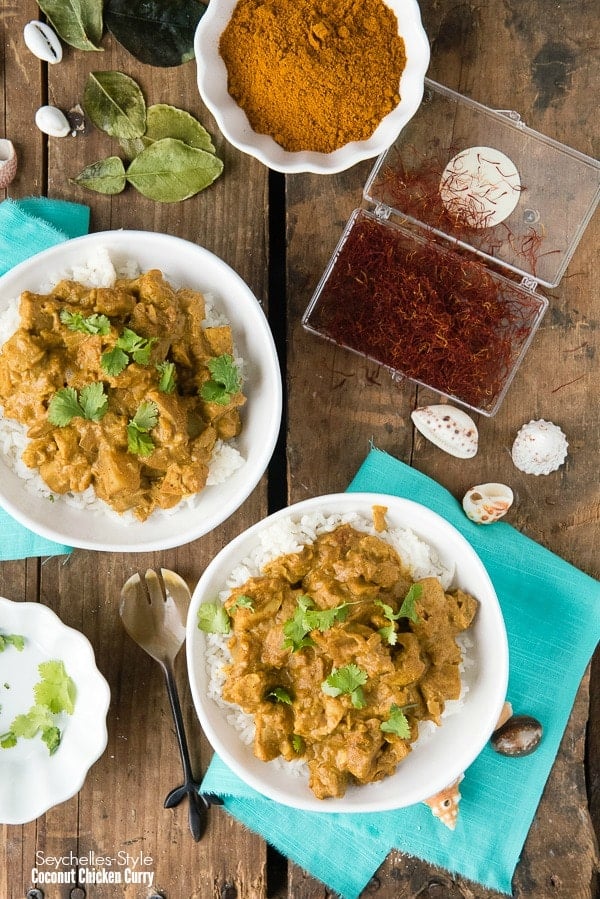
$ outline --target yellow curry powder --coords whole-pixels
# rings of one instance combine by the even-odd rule
[[[229,93],[245,111],[253,130],[269,135],[286,150],[331,152],[350,142],[368,139],[384,116],[399,104],[399,82],[406,61],[404,43],[398,32],[398,23],[394,12],[381,0],[239,0],[220,41],[220,53],[227,67]]]

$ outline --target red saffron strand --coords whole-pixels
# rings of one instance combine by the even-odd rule
[[[531,297],[498,280],[480,263],[455,252],[442,251],[433,241],[418,241],[395,228],[361,212],[348,234],[318,299],[309,316],[308,325],[337,343],[361,353],[378,363],[477,409],[488,410],[493,407],[511,373],[539,312],[539,298]]]

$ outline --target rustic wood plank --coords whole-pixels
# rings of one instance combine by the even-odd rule
[[[417,434],[414,443],[409,416],[413,406],[438,401],[436,393],[403,385],[396,389],[386,373],[377,373],[382,386],[370,391],[364,377],[365,363],[330,346],[312,347],[297,324],[353,206],[359,205],[364,173],[359,169],[330,180],[321,192],[317,178],[288,178],[288,278],[290,286],[290,358],[288,451],[291,501],[346,486],[365,454],[369,440],[437,479],[459,499],[472,484],[499,480],[512,485],[517,497],[511,523],[589,573],[597,577],[598,494],[597,457],[593,450],[600,428],[597,403],[598,373],[594,361],[594,266],[598,241],[598,217],[593,221],[562,284],[550,294],[551,308],[502,409],[494,419],[480,420],[481,452],[467,464],[443,454]],[[562,4],[550,22],[539,3],[487,5],[466,2],[456,5],[434,0],[420,4],[432,48],[430,77],[494,108],[518,110],[529,125],[592,156],[597,149],[598,131],[589,127],[596,95],[598,9],[586,3],[586,15]],[[514,879],[514,895],[554,896],[565,890],[564,895],[592,896],[598,849],[587,808],[583,761],[588,702],[588,677],[580,689],[563,743]],[[364,892],[365,897],[459,896],[483,898],[497,895],[393,852]],[[561,424],[571,440],[567,467],[546,479],[534,479],[515,470],[509,457],[513,438],[523,421],[544,416]],[[287,896],[321,899],[324,887],[291,865]],[[307,395],[313,399],[310,416],[315,441],[307,443]],[[599,735],[595,727],[595,771]],[[596,775],[596,809],[600,806]],[[330,231],[329,248],[322,246]]]

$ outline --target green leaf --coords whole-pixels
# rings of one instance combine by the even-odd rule
[[[400,618],[405,617],[416,623],[420,620],[415,608],[415,601],[420,598],[422,591],[422,585],[418,584],[412,584],[406,595],[398,612],[396,613],[391,606],[379,600],[375,600],[375,604],[381,607],[386,618],[390,621],[390,625],[380,628],[378,632],[387,641],[389,645],[396,645],[397,639],[394,623]]]
[[[142,337],[132,330],[128,328],[124,328],[123,332],[116,342],[116,346],[131,356],[136,363],[143,365],[147,365],[149,361],[152,347],[158,338],[146,338]]]
[[[67,326],[68,329],[73,331],[91,335],[98,334],[105,336],[109,334],[110,330],[110,321],[107,316],[95,313],[86,317],[80,312],[73,312],[63,308],[60,312],[60,321]]]
[[[59,747],[61,740],[61,733],[58,727],[54,726],[43,728],[41,738],[47,747],[50,755],[53,755]]]
[[[169,394],[173,393],[175,391],[176,383],[176,374],[175,363],[165,361],[156,364],[156,368],[159,373],[159,391]]]
[[[82,389],[80,393],[80,405],[82,409],[84,418],[95,421],[100,421],[108,409],[108,398],[104,391],[104,384],[101,382],[93,382]]]
[[[66,387],[58,390],[51,399],[48,408],[48,418],[51,424],[60,427],[67,426],[73,417],[81,417],[82,411],[78,400],[77,391],[71,387]]]
[[[146,131],[143,136],[129,140],[121,140],[120,144],[129,159],[133,159],[147,147],[155,142],[164,138],[172,138],[180,140],[187,145],[213,153],[215,149],[208,131],[201,125],[199,121],[187,112],[176,107],[166,104],[155,104],[147,108],[147,116]]]
[[[106,373],[113,377],[118,376],[127,366],[129,362],[129,357],[123,350],[116,346],[114,348],[102,354],[101,359],[101,366]]]
[[[38,5],[43,13],[47,16],[59,36],[69,45],[84,51],[93,51],[101,49],[98,45],[102,37],[103,28],[102,5],[102,0],[38,0]]]
[[[415,608],[415,602],[421,597],[423,588],[421,584],[414,583],[416,584],[412,584],[404,599],[400,609],[398,613],[398,617],[407,617],[416,624],[420,619]]]
[[[143,63],[161,67],[177,66],[193,58],[194,52],[193,47],[195,30],[199,20],[206,10],[206,4],[192,0],[105,0],[104,11],[104,19],[107,27],[118,41],[134,56]]]
[[[92,122],[101,130],[118,139],[125,138],[129,139],[139,137],[144,134],[146,126],[146,104],[139,85],[130,77],[118,71],[89,72],[84,92],[83,103],[85,111]]]
[[[131,162],[127,171],[127,180],[143,195],[155,201],[169,203],[187,199],[210,185],[222,172],[224,163],[213,154],[187,145],[180,140],[169,138],[165,138],[155,142],[145,149]]]
[[[17,743],[17,737],[12,731],[8,731],[0,736],[0,748],[6,749],[14,747]]]
[[[158,408],[155,402],[147,401],[140,404],[132,421],[140,431],[148,431],[157,425],[158,419]]]
[[[39,664],[38,669],[42,678],[34,687],[34,697],[38,705],[45,706],[53,713],[66,712],[71,715],[74,709],[75,693],[75,684],[68,674],[62,661],[53,660]]]
[[[321,687],[322,691],[327,695],[334,697],[344,694],[350,695],[353,706],[357,708],[362,708],[366,705],[363,693],[361,688],[367,681],[368,677],[366,672],[361,669],[355,664],[351,663],[338,669],[334,667],[326,680],[322,682]]]
[[[231,627],[231,623],[227,611],[222,604],[215,602],[201,603],[198,611],[197,620],[198,628],[203,631],[208,633],[223,634],[229,634]]]
[[[284,688],[280,687],[275,687],[267,693],[266,698],[283,704],[292,705],[292,699],[290,695]]]
[[[393,703],[390,708],[390,714],[388,719],[380,724],[381,731],[394,734],[404,739],[410,739],[411,731],[409,723],[404,713],[403,708]]]
[[[236,609],[241,608],[249,609],[250,611],[254,611],[254,604],[252,598],[243,594],[240,594],[229,608],[229,612],[235,611]]]
[[[121,159],[115,155],[86,166],[77,176],[70,181],[83,187],[105,195],[114,195],[123,191],[126,185],[125,168]]]
[[[292,736],[292,746],[295,752],[300,755],[305,751],[305,741],[300,735],[294,734]]]
[[[0,652],[4,651],[7,646],[11,645],[20,652],[24,649],[25,639],[22,635],[14,634],[0,634]]]
[[[233,358],[230,354],[223,354],[208,360],[207,366],[212,376],[209,380],[203,383],[200,389],[200,397],[206,401],[224,405],[229,403],[233,394],[239,392],[241,385],[239,373]]]
[[[144,457],[151,455],[154,450],[154,443],[148,433],[158,423],[158,406],[152,401],[141,403],[134,417],[127,425],[128,451],[134,454]]]

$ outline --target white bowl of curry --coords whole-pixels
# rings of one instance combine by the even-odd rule
[[[329,174],[342,171],[365,159],[375,157],[390,146],[421,104],[430,51],[417,0],[367,0],[351,5],[336,0],[317,6],[311,0],[283,3],[279,0],[222,0],[209,5],[198,26],[195,41],[198,88],[226,140],[272,169],[284,173],[307,172]]]
[[[22,263],[0,279],[0,503],[14,518],[41,536],[75,547],[117,552],[150,551],[181,545],[202,536],[227,519],[254,489],[268,465],[280,427],[282,386],[276,352],[268,323],[259,303],[243,280],[225,263],[206,249],[173,236],[141,231],[108,231],[70,240]]]
[[[469,543],[443,518],[418,503],[382,494],[345,493],[313,498],[277,512],[238,536],[209,565],[194,591],[187,626],[188,671],[194,703],[204,732],[218,754],[240,778],[265,796],[292,807],[323,812],[374,811],[404,807],[428,799],[457,779],[483,749],[497,722],[506,695],[509,653],[502,614],[489,575]]]

